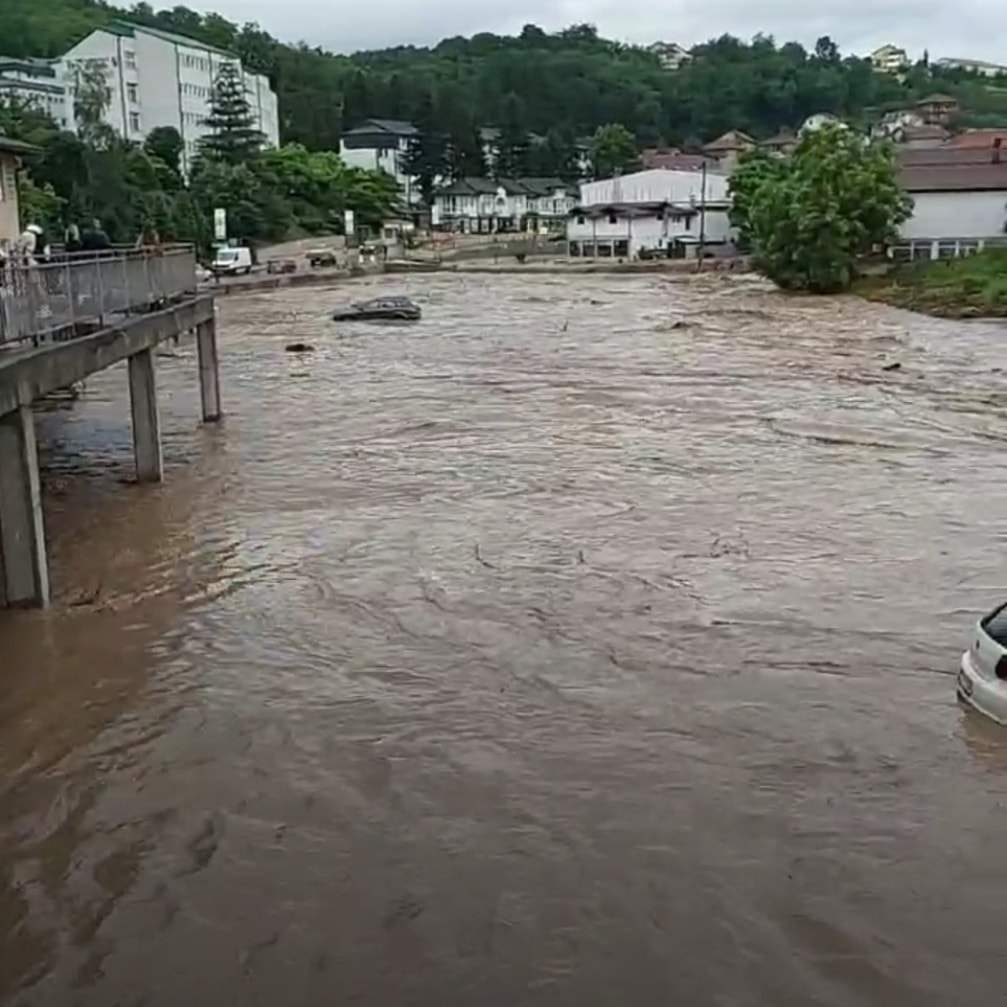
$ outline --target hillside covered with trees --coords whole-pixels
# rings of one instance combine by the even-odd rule
[[[57,56],[93,28],[118,16],[181,33],[236,52],[248,65],[269,75],[278,91],[283,142],[297,142],[312,150],[336,150],[342,130],[369,116],[410,119],[467,141],[475,127],[489,126],[553,136],[554,143],[594,134],[598,127],[617,122],[629,129],[640,143],[698,144],[734,127],[760,137],[797,125],[811,113],[830,112],[856,122],[939,89],[956,95],[965,110],[964,125],[1000,125],[1007,119],[1007,81],[997,85],[959,71],[946,72],[919,63],[901,80],[874,72],[867,60],[841,54],[831,40],[823,37],[812,52],[794,42],[781,44],[761,35],[747,43],[726,35],[694,49],[694,59],[676,72],[665,71],[649,51],[600,38],[592,25],[575,25],[553,35],[529,24],[515,38],[487,34],[445,39],[433,48],[407,46],[340,57],[310,46],[283,44],[253,24],[236,25],[215,14],[202,15],[182,6],[156,12],[146,1],[125,9],[89,0],[5,0],[0,6],[0,46],[11,56]]]

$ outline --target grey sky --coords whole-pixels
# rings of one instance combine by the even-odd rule
[[[865,53],[885,41],[900,44],[916,59],[926,47],[934,59],[941,56],[970,57],[1007,63],[1007,0],[713,0],[560,0],[439,0],[370,0],[354,3],[334,3],[321,0],[200,0],[191,7],[216,11],[236,22],[255,20],[279,39],[306,42],[342,52],[400,44],[428,44],[451,35],[470,35],[483,30],[511,34],[530,21],[550,31],[575,22],[595,22],[603,35],[627,41],[647,43],[659,39],[690,45],[726,32],[747,38],[759,31],[774,35],[779,42],[795,39],[809,46],[823,33],[833,37],[844,51]]]

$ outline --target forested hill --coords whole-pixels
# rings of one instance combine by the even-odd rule
[[[246,63],[268,74],[278,89],[283,139],[317,149],[335,149],[342,129],[369,115],[411,119],[454,135],[482,124],[585,136],[604,123],[620,122],[634,132],[640,143],[698,144],[734,127],[762,137],[796,125],[813,112],[831,112],[857,121],[877,108],[894,106],[938,89],[958,95],[973,125],[1000,124],[1007,119],[1007,93],[959,73],[948,75],[917,64],[903,82],[873,72],[866,60],[842,55],[827,38],[811,53],[796,43],[777,45],[771,38],[757,37],[749,44],[726,36],[694,49],[695,59],[677,72],[665,71],[647,51],[600,38],[591,26],[579,25],[551,35],[530,24],[516,38],[486,34],[445,40],[430,49],[408,46],[345,57],[307,46],[282,44],[252,24],[238,26],[215,14],[201,15],[182,6],[157,12],[145,2],[126,10],[87,0],[1,0],[0,5],[0,50],[11,56],[57,56],[93,28],[116,16],[192,36],[238,53]]]

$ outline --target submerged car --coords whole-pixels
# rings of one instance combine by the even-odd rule
[[[998,723],[1007,726],[1007,603],[978,621],[971,647],[962,656],[957,681],[957,690],[959,698]]]
[[[415,321],[420,319],[421,311],[418,305],[404,297],[381,297],[369,301],[357,302],[336,310],[331,317],[335,321],[365,321],[372,320]]]

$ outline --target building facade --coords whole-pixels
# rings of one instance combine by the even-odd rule
[[[177,129],[183,140],[182,168],[188,171],[197,152],[199,139],[208,132],[204,123],[210,112],[212,89],[223,64],[234,64],[241,72],[247,99],[256,125],[270,146],[279,145],[279,121],[276,95],[265,76],[244,71],[236,55],[184,36],[117,20],[85,37],[56,62],[72,108],[78,78],[84,67],[103,70],[110,97],[104,119],[122,138],[139,143],[155,128],[170,126]]]
[[[964,149],[944,148],[902,151],[899,157],[899,182],[914,200],[913,214],[899,229],[904,239],[937,241],[1006,239],[1007,235],[1007,156],[1002,156],[1000,145],[985,149]]]
[[[937,61],[937,66],[946,69],[958,69],[991,77],[1000,75],[1007,74],[1007,65],[1003,65],[979,60],[950,58],[942,58]]]
[[[753,149],[757,146],[757,140],[741,130],[730,130],[714,140],[703,146],[702,150],[705,155],[716,160],[723,170],[729,172],[735,169],[742,154]]]
[[[648,51],[657,57],[663,69],[671,71],[677,70],[684,64],[692,59],[691,51],[676,43],[659,41],[648,46]]]
[[[13,245],[21,232],[18,201],[17,176],[21,156],[37,149],[27,144],[9,138],[0,133],[0,251],[5,251]]]
[[[73,109],[58,62],[41,59],[14,59],[0,56],[0,102],[20,103],[47,114],[63,129],[72,129],[74,124]]]
[[[470,177],[459,179],[435,192],[432,219],[435,227],[459,233],[480,233],[551,232],[562,233],[570,211],[577,201],[577,189],[556,178],[491,179]]]
[[[568,251],[572,257],[607,257],[633,259],[647,257],[689,257],[701,254],[725,254],[733,251],[735,234],[728,217],[730,205],[727,176],[709,171],[684,171],[656,169],[584,184],[580,188],[580,202],[570,213],[567,226]]]
[[[909,58],[905,49],[887,43],[872,52],[869,57],[871,63],[874,69],[883,73],[897,74],[909,67]]]
[[[421,194],[413,179],[405,170],[406,158],[411,143],[420,133],[410,122],[387,119],[368,119],[342,135],[340,146],[340,156],[347,165],[373,171],[383,171],[393,177],[400,187],[406,204],[414,207],[421,199]]]

